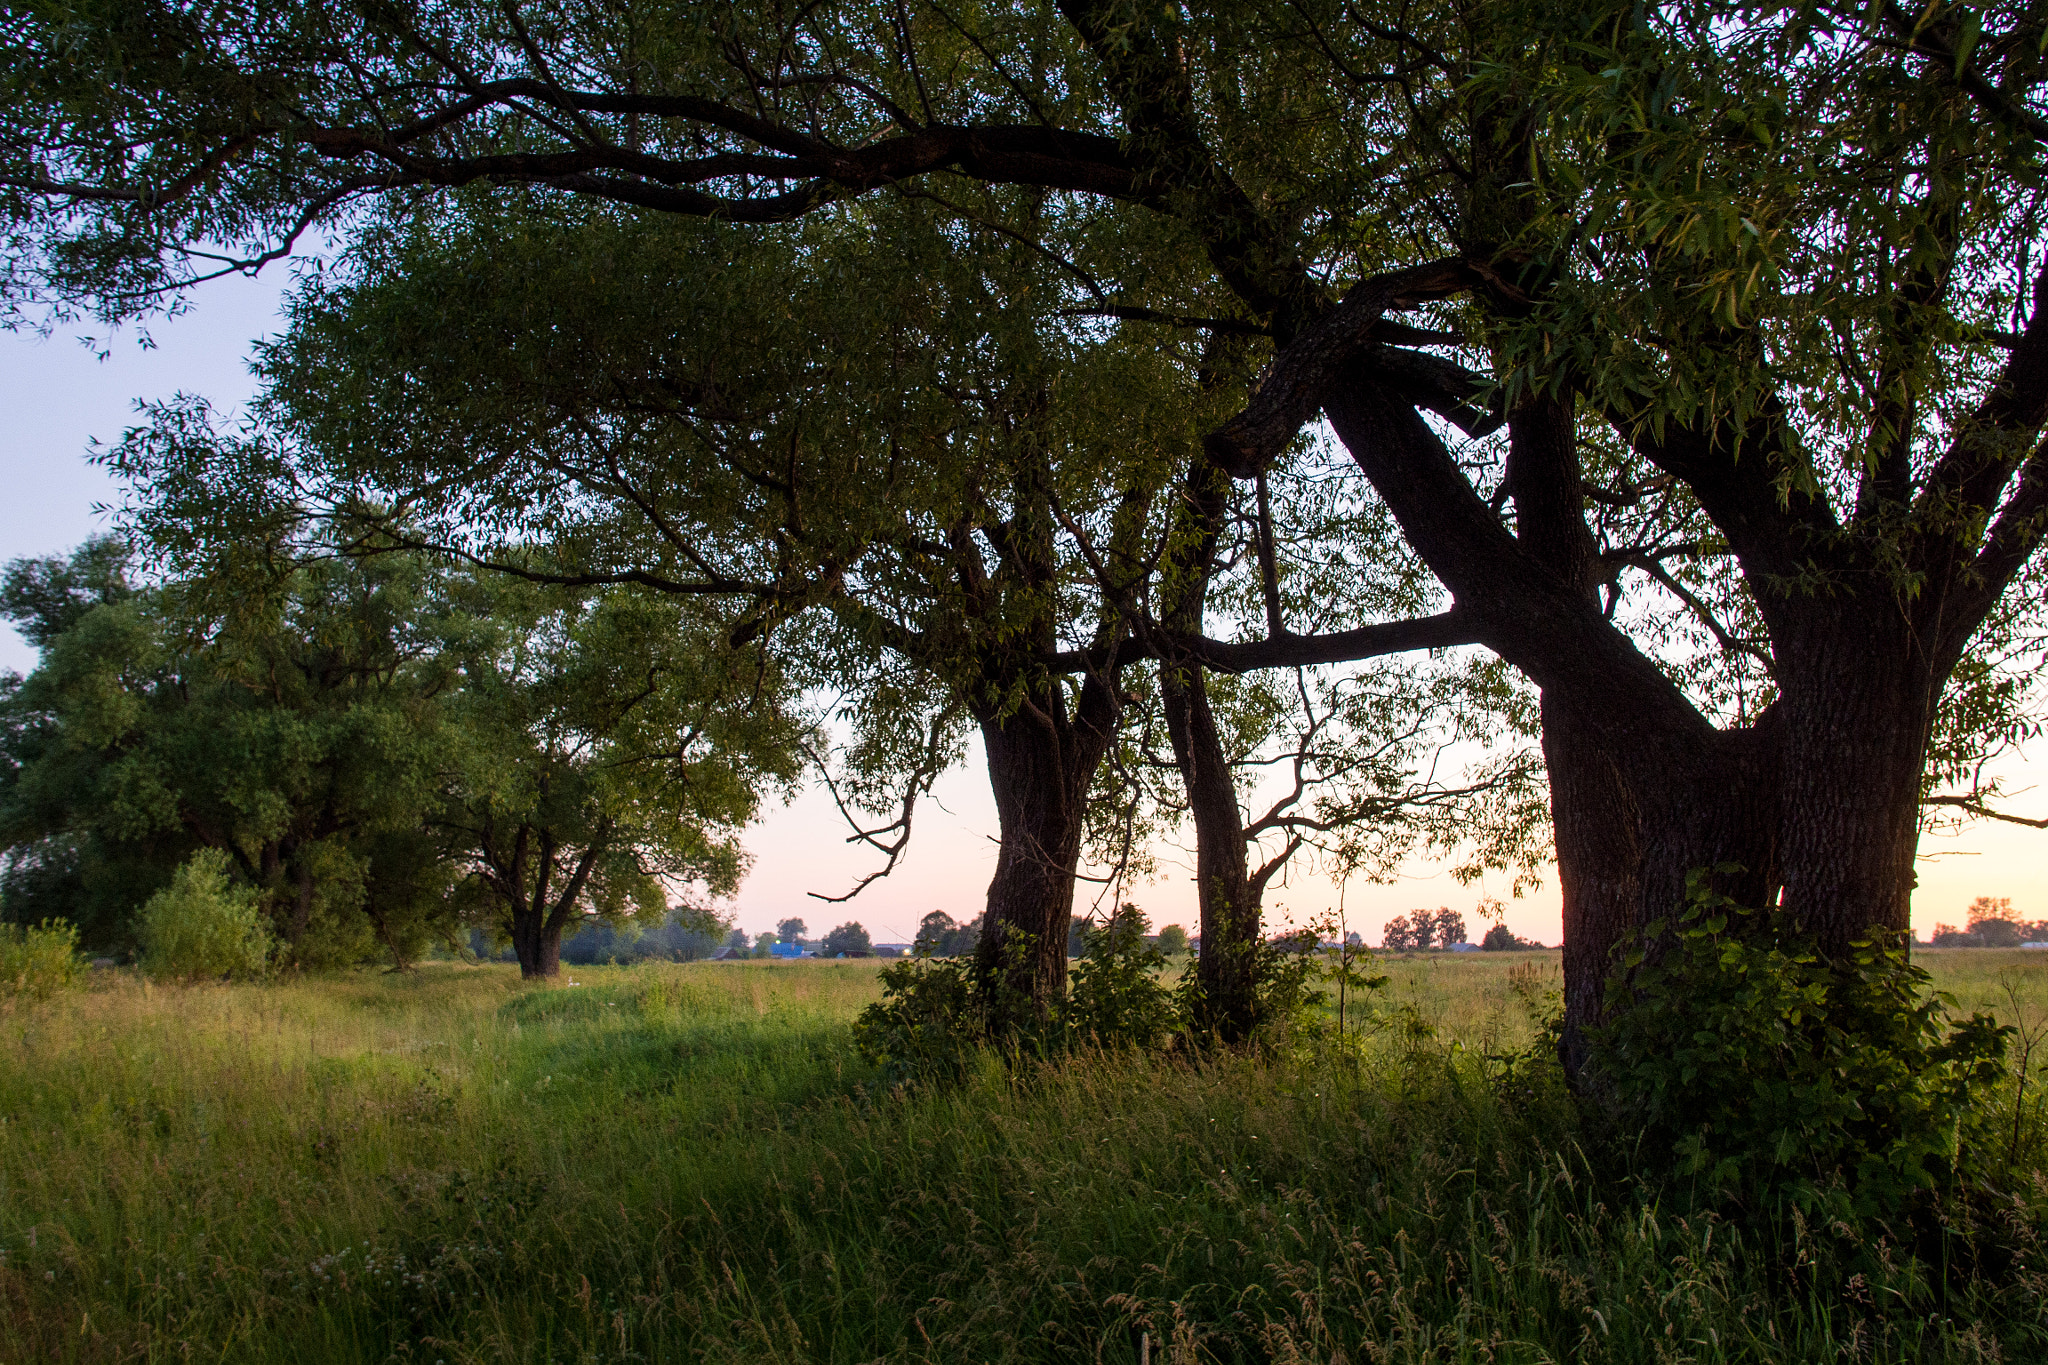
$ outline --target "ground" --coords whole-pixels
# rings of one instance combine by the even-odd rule
[[[707,964],[573,969],[552,985],[523,985],[512,968],[455,966],[257,985],[170,988],[100,972],[89,990],[0,1012],[0,1360],[581,1361],[1136,1360],[1146,1336],[1153,1360],[1947,1360],[2048,1358],[2039,1285],[1975,1286],[1909,1331],[1856,1296],[1925,1294],[1908,1283],[1785,1281],[1723,1221],[1683,1216],[1591,1169],[1566,1100],[1508,1059],[1533,1036],[1527,1001],[1556,986],[1554,953],[1419,955],[1389,962],[1390,985],[1346,1014],[1349,1031],[1269,1061],[1087,1056],[1011,1074],[992,1061],[961,1091],[891,1091],[851,1048],[849,1020],[878,994],[876,962]],[[2048,953],[1961,951],[1920,955],[1959,1003],[2033,1025],[2048,1017]]]

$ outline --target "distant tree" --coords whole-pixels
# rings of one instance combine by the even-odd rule
[[[1163,926],[1157,937],[1157,946],[1160,952],[1170,957],[1175,957],[1187,954],[1189,947],[1189,937],[1184,927],[1177,924]]]
[[[1481,949],[1489,951],[1502,951],[1525,950],[1541,948],[1542,944],[1534,941],[1523,939],[1513,934],[1503,923],[1496,923],[1490,927],[1480,943]]]
[[[750,947],[750,937],[743,929],[735,928],[728,933],[726,940],[726,946],[736,949],[745,950]]]
[[[1967,912],[1968,935],[1976,941],[1975,946],[2000,948],[2014,947],[2024,940],[2026,926],[2019,921],[2012,908],[2009,898],[1987,897],[1977,897]]]
[[[59,915],[80,925],[88,943],[113,947],[125,941],[140,906],[197,847],[219,850],[273,923],[286,964],[353,963],[384,948],[403,966],[444,906],[447,880],[419,824],[447,768],[446,664],[440,659],[434,571],[412,556],[334,557],[297,567],[263,564],[230,592],[196,583],[132,590],[120,542],[94,540],[64,560],[16,561],[0,580],[0,609],[43,653],[34,673],[7,686],[0,705],[0,836],[10,917]]]
[[[1447,949],[1455,945],[1467,942],[1467,927],[1463,915],[1446,907],[1440,907],[1433,917],[1434,938],[1438,947]]]
[[[869,952],[872,946],[870,936],[859,922],[848,922],[834,928],[825,935],[822,944],[824,955],[829,957],[851,952]]]
[[[798,916],[780,920],[776,927],[776,934],[781,941],[793,944],[802,944],[809,932],[806,921]]]
[[[659,922],[670,914],[670,887],[694,883],[716,897],[734,889],[746,865],[737,834],[753,818],[763,786],[794,780],[798,729],[783,705],[779,678],[757,647],[732,647],[727,628],[684,603],[625,588],[578,596],[482,574],[470,581],[469,628],[451,648],[463,681],[456,698],[462,745],[460,774],[434,820],[496,903],[495,919],[515,947],[524,977],[557,975],[563,933],[585,915]]]
[[[2007,948],[2048,936],[2048,924],[2031,923],[2021,920],[2011,906],[2010,898],[1977,897],[1966,911],[1966,929],[1959,930],[1951,924],[1938,923],[1930,940],[1934,947],[1976,947]]]
[[[1114,911],[1098,925],[1091,925],[1088,919],[1076,917],[1075,923],[1081,940],[1078,956],[1086,957],[1089,943],[1109,944],[1144,940],[1150,933],[1149,920],[1136,905],[1127,902]]]
[[[1407,915],[1398,916],[1386,923],[1383,929],[1383,945],[1386,951],[1426,950],[1433,947],[1436,927],[1433,912],[1419,909]]]
[[[762,932],[754,939],[754,948],[757,955],[765,955],[780,942],[779,936],[773,932]]]
[[[704,907],[682,907],[660,922],[650,925],[644,921],[616,920],[585,916],[561,942],[560,961],[578,966],[610,962],[663,961],[691,961],[709,958],[723,946],[730,926]],[[478,951],[488,947],[488,933],[479,930],[477,937],[484,940]]]
[[[914,950],[921,954],[938,957],[955,957],[972,955],[978,942],[978,925],[976,921],[957,922],[947,912],[935,910],[922,919],[914,943]]]
[[[936,956],[946,955],[941,949],[958,927],[951,915],[944,911],[934,910],[922,918],[913,942],[914,949],[921,954]]]

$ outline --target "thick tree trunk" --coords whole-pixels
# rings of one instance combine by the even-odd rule
[[[1330,397],[1325,409],[1361,469],[1388,500],[1410,540],[1475,620],[1486,643],[1539,686],[1564,908],[1565,952],[1564,1061],[1576,1073],[1586,1060],[1587,1030],[1599,1023],[1615,947],[1627,933],[1680,908],[1689,871],[1736,865],[1721,889],[1739,900],[1761,905],[1773,900],[1785,872],[1780,831],[1783,704],[1746,729],[1720,730],[1705,720],[1670,679],[1605,620],[1590,587],[1591,549],[1583,522],[1572,515],[1581,498],[1567,410],[1540,403],[1516,414],[1510,479],[1526,524],[1511,537],[1413,409],[1384,391],[1366,386]]]
[[[1076,744],[1064,725],[1030,708],[981,723],[988,769],[998,811],[1001,845],[976,951],[976,972],[990,1001],[993,1022],[1001,1028],[1042,1019],[1065,992],[1067,935],[1084,826],[1086,789],[1102,753],[1102,746]]]
[[[550,923],[551,919],[541,907],[528,910],[515,910],[512,917],[512,941],[523,979],[543,979],[558,976],[560,972],[560,949],[564,926],[560,923]]]
[[[1199,1026],[1225,1042],[1239,1042],[1257,1026],[1256,973],[1261,910],[1249,876],[1246,839],[1233,776],[1208,700],[1205,677],[1199,665],[1162,666],[1162,697],[1167,724],[1196,832],[1200,951],[1197,963]]]
[[[1552,813],[1562,899],[1565,1003],[1563,1060],[1576,1075],[1587,1059],[1587,1030],[1604,1020],[1604,996],[1617,947],[1628,934],[1657,918],[1668,918],[1683,905],[1688,874],[1697,869],[1740,868],[1714,875],[1717,889],[1745,904],[1763,905],[1775,898],[1780,874],[1775,835],[1775,716],[1756,728],[1705,736],[1672,732],[1629,709],[1620,697],[1589,705],[1560,688],[1545,691],[1542,704],[1543,746],[1551,784]]]
[[[1785,907],[1827,954],[1839,955],[1872,927],[1907,931],[1920,817],[1921,784],[1940,685],[1928,661],[1897,619],[1882,620],[1882,605],[1868,588],[1859,601],[1801,604],[1804,629],[1788,630],[1778,652],[1785,722],[1781,766],[1781,829]]]
[[[998,1032],[1046,1019],[1065,994],[1067,967],[1066,948],[1090,785],[1114,737],[1120,703],[1113,674],[1088,676],[1070,710],[1065,688],[1056,681],[1025,688],[1019,705],[980,719],[990,779],[998,810],[1001,846],[976,949],[975,973]]]

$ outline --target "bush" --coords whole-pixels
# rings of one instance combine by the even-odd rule
[[[920,942],[916,955],[881,970],[884,999],[864,1009],[853,1027],[855,1044],[865,1058],[883,1066],[890,1081],[958,1083],[970,1076],[975,1058],[992,1043],[1012,1062],[1025,1057],[1046,1058],[1080,1045],[1154,1047],[1168,1042],[1184,1027],[1183,999],[1158,978],[1165,956],[1146,940],[1144,920],[1127,906],[1102,927],[1085,930],[1083,956],[1069,974],[1069,995],[1044,1019],[1033,1019],[1025,1002],[1005,996],[1003,971],[981,980],[971,959],[933,957],[930,938]],[[1017,934],[1010,945],[1013,953],[1026,954],[1029,941]]]
[[[1608,988],[1609,1024],[1594,1034],[1595,1062],[1626,1120],[1642,1129],[1647,1153],[1667,1157],[1677,1172],[1701,1180],[1710,1196],[1758,1208],[1789,1201],[1803,1211],[1863,1217],[1897,1215],[1921,1192],[1952,1189],[1969,1180],[1990,1115],[1983,1093],[1998,1082],[2009,1029],[1980,1014],[1958,1021],[1947,1016],[1954,999],[1928,991],[1927,973],[1908,963],[1902,936],[1878,930],[1857,941],[1846,959],[1832,962],[1815,950],[1786,914],[1739,908],[1696,871],[1689,880],[1687,904],[1673,923],[1654,922],[1623,949]]]
[[[1180,1001],[1158,978],[1167,958],[1158,947],[1146,943],[1144,919],[1128,906],[1100,928],[1089,927],[1083,931],[1083,956],[1070,973],[1071,993],[1062,1018],[1065,1029],[1081,1038],[1103,1045],[1154,1046],[1182,1028]]]
[[[879,974],[885,998],[865,1008],[852,1025],[855,1045],[865,1059],[883,1066],[890,1082],[961,1082],[967,1078],[975,1055],[986,1035],[986,1019],[971,976],[971,960],[963,958],[937,959],[922,953],[887,966]]]
[[[39,1001],[78,983],[85,966],[76,951],[78,932],[74,924],[48,918],[38,925],[0,925],[0,994]]]
[[[170,979],[195,979],[258,975],[268,964],[273,940],[261,914],[254,890],[231,883],[228,856],[219,850],[201,850],[177,870],[170,885],[148,900],[139,916],[144,968],[150,975]]]

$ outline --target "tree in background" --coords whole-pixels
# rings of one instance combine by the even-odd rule
[[[1383,930],[1383,946],[1389,951],[1425,951],[1435,948],[1447,948],[1467,941],[1467,930],[1463,915],[1446,907],[1434,911],[1418,909],[1387,922]]]
[[[923,917],[914,940],[913,951],[919,954],[940,957],[972,956],[975,951],[979,938],[978,921],[974,919],[959,923],[947,912],[935,910]]]
[[[849,922],[842,924],[827,932],[820,943],[822,954],[828,958],[851,953],[868,953],[872,947],[869,934],[859,922]]]
[[[809,932],[806,922],[802,918],[792,917],[779,921],[776,927],[776,934],[782,942],[801,945]]]
[[[494,903],[498,927],[511,942],[525,977],[557,975],[563,934],[586,916],[660,921],[670,914],[672,897],[696,885],[715,897],[735,889],[746,862],[736,834],[754,816],[763,787],[795,780],[801,724],[788,712],[780,678],[759,648],[731,647],[725,624],[661,595],[625,588],[574,595],[486,573],[465,579],[456,595],[465,607],[465,624],[449,647],[462,684],[451,700],[461,770],[428,819]]]
[[[37,670],[7,684],[0,814],[8,916],[66,917],[102,949],[130,945],[136,911],[196,849],[213,849],[256,896],[290,966],[342,965],[381,954],[402,968],[435,937],[451,938],[482,896],[531,975],[553,974],[563,932],[587,917],[666,919],[672,890],[729,891],[744,863],[736,838],[765,788],[794,779],[798,730],[777,675],[757,651],[731,648],[723,626],[669,600],[630,590],[552,594],[512,579],[452,574],[409,551],[319,555],[299,564],[260,554],[236,576],[132,589],[119,543],[94,541],[66,560],[16,563],[0,588],[0,605],[44,651]]]
[[[1178,924],[1170,924],[1162,927],[1157,936],[1157,946],[1160,952],[1169,957],[1183,956],[1189,951],[1190,939],[1184,927]]]
[[[1494,923],[1487,931],[1479,945],[1482,950],[1491,951],[1522,950],[1540,949],[1543,944],[1519,938],[1502,923]]]
[[[121,557],[106,542],[87,545],[58,574],[46,563],[17,564],[9,575],[8,610],[43,643],[42,663],[10,694],[9,758],[0,804],[0,837],[7,845],[10,913],[62,913],[104,947],[125,939],[127,916],[196,848],[217,849],[258,893],[288,962],[309,966],[360,959],[382,940],[400,961],[427,919],[444,915],[418,842],[406,843],[438,787],[448,740],[438,699],[450,680],[436,653],[428,571],[416,559],[331,557],[296,568],[270,569],[226,592],[173,584],[142,591],[47,591],[67,578],[75,585],[113,572]]]
[[[1935,947],[1976,947],[2011,948],[2026,942],[2048,940],[2048,922],[2026,922],[2013,909],[2009,898],[1977,897],[1966,913],[1966,929],[1960,933],[1951,925],[1938,923],[1930,941]]]

